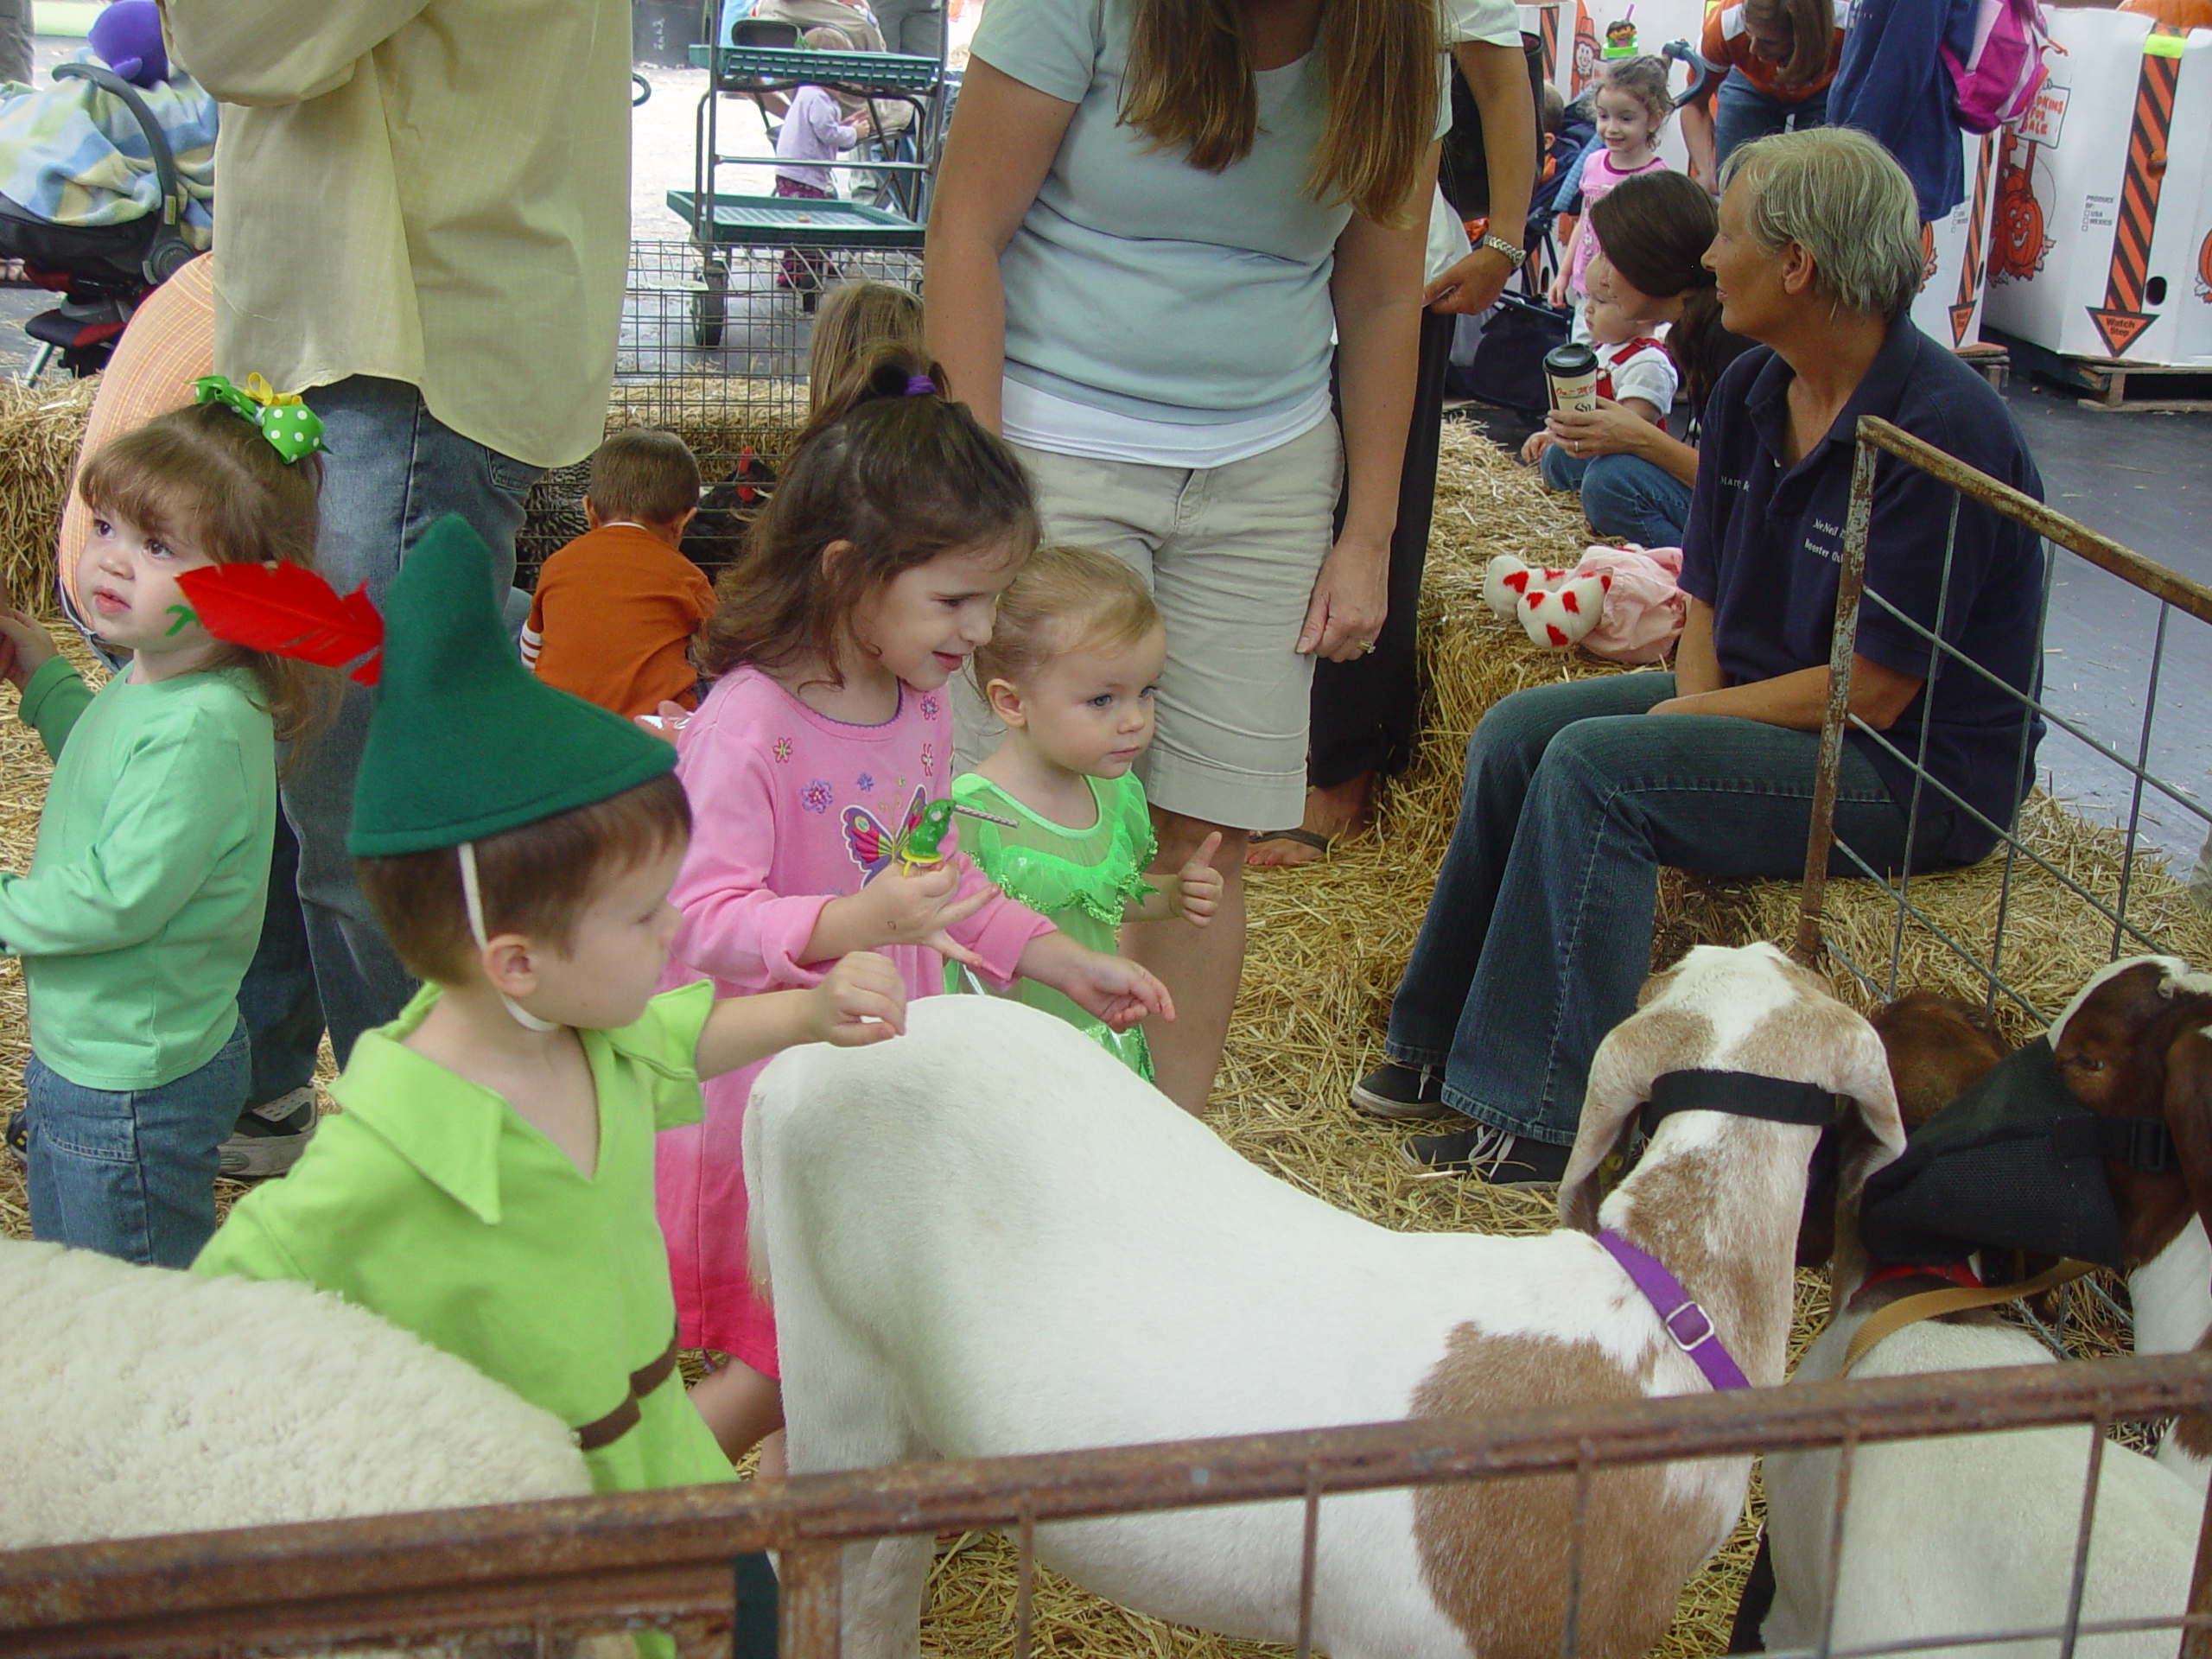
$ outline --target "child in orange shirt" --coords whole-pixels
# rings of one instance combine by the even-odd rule
[[[540,680],[626,716],[652,713],[664,701],[695,707],[696,676],[688,652],[699,625],[715,607],[711,587],[699,569],[678,550],[685,528],[697,510],[702,480],[696,460],[685,443],[672,433],[636,428],[609,436],[593,455],[585,505],[588,531],[561,549],[543,566],[521,640],[523,659]]]

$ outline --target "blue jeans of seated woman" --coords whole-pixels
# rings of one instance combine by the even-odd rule
[[[1658,869],[1662,863],[1733,879],[1800,875],[1808,833],[1817,735],[1729,717],[1649,715],[1650,707],[1674,694],[1674,676],[1655,671],[1598,677],[1522,690],[1494,705],[1470,738],[1459,813],[1390,1016],[1385,1049],[1394,1061],[1442,1071],[1444,1103],[1468,1117],[1541,1142],[1573,1143],[1590,1062],[1603,1036],[1630,1013],[1649,967]],[[1847,743],[1834,817],[1838,834],[1878,868],[1903,864],[1907,821],[1863,754]],[[1914,869],[1930,869],[1948,828],[1947,813],[1930,817],[1924,802]]]
[[[1583,513],[1599,541],[1633,542],[1646,547],[1681,545],[1692,491],[1653,461],[1624,454],[1579,457],[1555,442],[1542,451],[1538,461],[1544,482],[1551,490],[1580,490]]]
[[[1732,68],[1715,94],[1713,114],[1716,166],[1725,164],[1730,154],[1743,143],[1791,130],[1801,130],[1826,124],[1827,88],[1794,103],[1778,99],[1758,87],[1738,69]]]
[[[212,1058],[195,1071],[155,1088],[120,1092],[84,1087],[58,1075],[33,1054],[25,1064],[28,1141],[27,1186],[34,1237],[95,1250],[142,1264],[181,1268],[189,1265],[214,1230],[213,1189],[219,1147],[246,1101],[251,1069],[246,1031],[242,1020]]]

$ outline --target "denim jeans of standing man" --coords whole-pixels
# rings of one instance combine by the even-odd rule
[[[1654,671],[1602,677],[1522,690],[1486,713],[1470,741],[1459,811],[1414,948],[1392,1005],[1385,1048],[1392,1061],[1441,1072],[1444,1104],[1478,1122],[1535,1141],[1568,1146],[1575,1137],[1590,1061],[1605,1034],[1628,1014],[1649,969],[1658,868],[1664,864],[1735,879],[1799,875],[1809,826],[1817,735],[1720,715],[1651,715],[1649,708],[1675,694],[1673,674]],[[1836,832],[1878,868],[1903,863],[1907,821],[1866,759],[1847,744],[1835,812]],[[1949,817],[1923,804],[1915,870],[1935,868]]]
[[[307,391],[304,400],[323,420],[327,445],[317,550],[322,574],[342,593],[365,582],[378,607],[405,554],[439,518],[458,512],[492,549],[496,599],[508,594],[526,493],[543,471],[454,432],[433,416],[413,385],[368,377],[356,377]],[[299,848],[298,887],[314,972],[334,1055],[342,1067],[359,1033],[397,1016],[414,983],[391,950],[359,889],[345,844],[370,707],[368,692],[348,681],[333,721],[292,757],[281,780],[283,806]]]
[[[1715,93],[1713,117],[1716,165],[1724,164],[1731,153],[1743,143],[1789,130],[1802,130],[1826,124],[1827,89],[1794,103],[1778,99],[1758,87],[1738,69],[1732,68]]]

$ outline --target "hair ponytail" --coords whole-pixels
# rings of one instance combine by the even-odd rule
[[[753,523],[744,552],[717,586],[718,606],[701,632],[700,664],[716,677],[747,664],[772,671],[801,664],[822,664],[833,680],[853,611],[868,595],[900,573],[957,548],[1000,544],[1023,559],[1039,543],[1039,523],[1028,478],[1010,448],[948,396],[943,367],[906,345],[887,341],[868,353],[829,394],[803,433],[767,505]],[[849,543],[850,555],[825,560],[827,548]]]
[[[1591,205],[1590,227],[1608,262],[1631,287],[1656,299],[1681,298],[1682,313],[1669,331],[1667,348],[1681,372],[1686,394],[1694,408],[1701,405],[1720,372],[1746,345],[1722,327],[1713,273],[1704,267],[1702,258],[1718,231],[1715,207],[1702,188],[1680,172],[1661,171],[1630,176]]]

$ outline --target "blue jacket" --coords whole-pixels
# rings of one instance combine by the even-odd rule
[[[1827,118],[1831,124],[1857,128],[1883,143],[1912,180],[1923,222],[1942,219],[1966,197],[1961,129],[1955,124],[1955,91],[1938,49],[1946,44],[1962,60],[1970,53],[1978,7],[1975,0],[1853,0],[1836,73],[1827,94]]]

